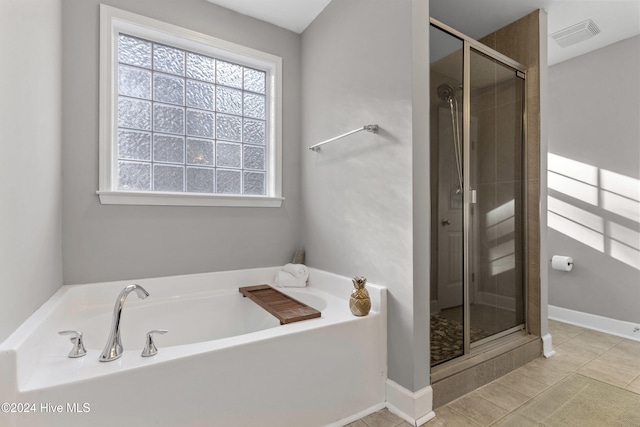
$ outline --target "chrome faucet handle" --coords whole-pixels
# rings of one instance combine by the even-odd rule
[[[63,331],[59,331],[59,335],[72,335],[70,340],[74,345],[68,356],[70,358],[76,358],[81,357],[86,355],[86,350],[83,343],[83,333],[79,331],[71,330],[67,330]]]
[[[156,355],[158,352],[158,350],[154,343],[153,338],[153,334],[157,333],[158,334],[167,334],[168,330],[159,329],[157,330],[152,330],[146,333],[146,343],[144,348],[141,354],[142,357],[148,357]]]

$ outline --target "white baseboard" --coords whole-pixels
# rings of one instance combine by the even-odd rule
[[[365,410],[353,415],[330,424],[329,424],[324,427],[342,427],[347,425],[358,420],[378,411],[386,407],[385,401],[375,405]]]
[[[555,355],[555,351],[553,350],[552,341],[552,336],[549,334],[547,334],[542,337],[543,349],[543,354],[545,358],[549,358]]]
[[[386,393],[387,407],[390,411],[414,426],[420,426],[436,416],[433,410],[433,392],[430,385],[414,393],[408,390],[391,380],[387,379],[386,384]]]
[[[640,341],[640,324],[613,319],[605,317],[549,305],[548,308],[548,315],[549,319],[556,320],[578,326],[637,341]]]

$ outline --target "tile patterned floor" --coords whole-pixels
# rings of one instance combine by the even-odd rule
[[[556,355],[548,359],[540,358],[487,385],[435,410],[436,418],[420,427],[537,426],[588,427],[629,426],[640,427],[640,342],[625,339],[555,321],[548,321]],[[412,426],[385,409],[350,424],[346,427],[408,427]]]

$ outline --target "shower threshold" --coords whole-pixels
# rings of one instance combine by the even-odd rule
[[[487,343],[476,347],[468,354],[460,356],[435,366],[431,367],[431,385],[467,370],[478,366],[495,359],[500,356],[517,350],[535,341],[540,341],[539,337],[529,334],[521,329],[502,337],[494,339]],[[512,365],[514,370],[521,365],[516,366],[516,361],[514,358]],[[509,368],[509,362],[505,368]]]

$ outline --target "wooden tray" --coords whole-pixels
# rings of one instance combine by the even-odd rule
[[[268,284],[240,287],[239,292],[253,301],[274,316],[280,320],[281,325],[309,319],[321,317],[321,312],[280,292],[269,285]]]

